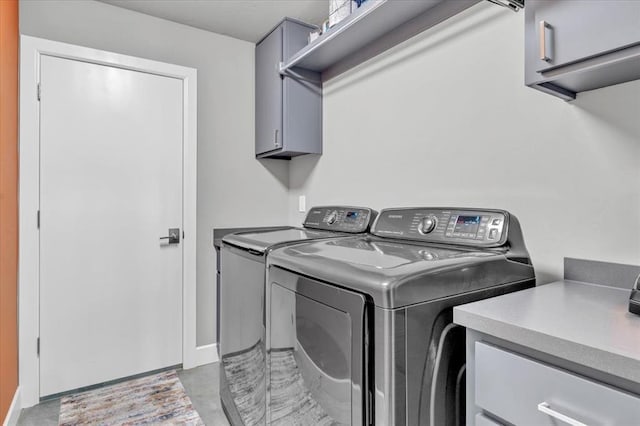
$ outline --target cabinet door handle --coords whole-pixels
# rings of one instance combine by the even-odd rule
[[[542,19],[539,23],[539,50],[540,60],[547,62],[551,61],[552,58],[549,54],[547,47],[547,30],[551,30],[552,28],[549,23]]]
[[[275,129],[274,134],[274,143],[276,147],[278,147],[280,146],[278,138],[279,130],[277,129]]]
[[[549,403],[545,402],[540,402],[537,407],[538,411],[545,413],[549,416],[561,421],[569,425],[574,426],[587,426],[586,424],[576,420],[570,417],[551,409]]]

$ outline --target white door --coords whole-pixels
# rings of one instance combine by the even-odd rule
[[[158,238],[168,235],[168,228],[182,228],[183,80],[119,68],[42,55],[40,70],[41,91],[40,120],[40,395],[45,396],[182,363],[182,243],[170,244]]]

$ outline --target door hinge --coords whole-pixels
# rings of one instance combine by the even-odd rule
[[[37,85],[37,100],[40,101],[41,99],[41,85],[39,82]]]
[[[40,229],[40,210],[38,210],[37,213],[37,228]]]
[[[185,233],[183,229],[182,234],[182,238],[184,241],[185,237]]]
[[[37,355],[39,358],[40,352],[40,339],[38,336],[37,341]]]

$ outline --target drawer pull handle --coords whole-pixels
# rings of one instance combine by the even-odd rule
[[[587,426],[586,424],[569,417],[550,408],[550,405],[546,402],[540,402],[537,407],[539,411],[544,413],[551,417],[561,421],[572,426]]]

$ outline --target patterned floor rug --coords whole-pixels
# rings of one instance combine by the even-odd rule
[[[271,391],[270,412],[271,426],[334,426],[340,424],[329,416],[308,389],[297,365],[292,349],[280,349],[271,353],[271,370],[270,387]],[[265,424],[265,359],[264,350],[259,342],[248,350],[222,358],[227,381],[237,409],[243,421],[246,426],[256,426]]]
[[[341,424],[330,417],[312,395],[308,389],[301,374],[295,359],[293,349],[271,351],[271,369],[270,386],[271,390],[270,411],[271,424],[277,426],[336,426]]]
[[[59,425],[69,426],[74,425],[111,425],[180,424],[192,426],[205,425],[192,405],[175,371],[171,370],[145,377],[105,387],[63,397],[61,403]]]
[[[244,424],[248,426],[264,425],[265,421],[266,402],[265,401],[265,361],[264,350],[260,341],[246,351],[236,353],[232,355],[223,356],[222,360],[228,385],[238,411]]]

